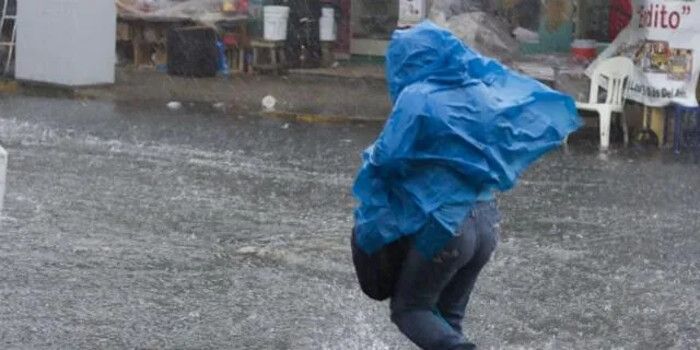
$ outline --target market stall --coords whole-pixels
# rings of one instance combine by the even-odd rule
[[[613,57],[626,57],[634,63],[635,68],[629,79],[626,95],[627,99],[646,106],[644,126],[640,137],[656,140],[660,143],[664,142],[664,136],[674,129],[673,138],[677,143],[687,133],[679,124],[685,124],[684,117],[687,111],[692,118],[689,122],[692,128],[698,129],[699,120],[697,94],[700,71],[700,59],[696,56],[700,49],[700,2],[692,0],[667,0],[662,5],[652,0],[634,0],[633,5],[640,10],[634,12],[631,22],[587,70],[589,75],[604,61]],[[664,112],[666,108],[677,115],[673,118],[665,118]],[[675,125],[669,125],[672,119]]]
[[[245,59],[240,57],[250,40],[248,29],[250,18],[248,0],[116,0],[118,11],[118,26],[117,37],[122,47],[127,47],[124,56],[137,66],[150,66],[165,69],[168,61],[167,36],[169,31],[190,27],[199,27],[210,28],[216,32],[226,47],[225,58],[234,59],[230,68],[234,71],[241,71],[245,69]]]

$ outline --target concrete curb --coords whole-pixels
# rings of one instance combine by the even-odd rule
[[[272,117],[292,119],[312,123],[384,123],[386,118],[364,116],[352,115],[338,115],[318,114],[306,112],[299,112],[279,110],[269,111],[256,110],[255,108],[244,108],[243,108],[247,113],[256,114],[263,117]],[[38,92],[34,90],[26,95],[36,96],[55,97],[59,95],[63,97],[71,98],[81,100],[114,100],[115,96],[105,91],[86,89],[75,89],[55,88],[53,93],[45,86]]]
[[[283,111],[260,111],[257,115],[268,117],[287,118],[312,123],[383,123],[387,120],[383,119],[360,116],[339,116],[325,115],[302,113]]]
[[[292,70],[288,71],[288,77],[292,78],[301,79],[317,79],[319,78],[333,80],[361,81],[370,83],[385,84],[386,82],[386,77],[382,75],[383,76],[367,75],[340,75],[323,72],[316,72],[310,69],[308,70]]]
[[[19,91],[19,85],[16,81],[12,80],[0,80],[0,93],[13,94],[17,94]]]
[[[88,87],[68,87],[10,81],[5,82],[5,91],[26,96],[83,100],[128,101],[132,100],[161,102],[178,101],[201,103],[225,103],[236,108],[235,113],[245,113],[285,118],[314,123],[384,122],[390,110],[390,105],[382,105],[385,101],[378,101],[378,91],[385,92],[384,82],[374,78],[337,77],[309,74],[300,74],[274,80],[268,78],[247,80],[237,80],[233,83],[222,80],[204,80],[200,84],[177,78],[172,79],[155,74],[150,80],[139,74],[127,71],[121,71],[122,81],[110,86]],[[260,110],[260,98],[255,95],[269,92],[278,99],[278,111],[266,112]],[[329,93],[322,93],[317,97],[312,93],[286,93],[284,89],[295,89],[300,83],[303,89],[311,87],[308,91],[329,91],[345,101],[339,104],[329,100]],[[345,97],[344,92],[347,86],[355,86],[361,81],[372,81],[358,90],[353,90],[349,97]],[[363,93],[373,97],[369,102],[359,107],[347,101],[361,101]],[[235,89],[241,86],[245,89],[250,88],[246,93],[236,96]],[[151,92],[146,84],[155,80],[156,84]],[[163,84],[158,83],[157,79],[163,79]]]

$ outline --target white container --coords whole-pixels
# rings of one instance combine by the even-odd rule
[[[335,9],[331,7],[323,7],[322,10],[322,17],[334,17],[335,15]]]
[[[3,206],[4,195],[6,190],[6,177],[8,157],[7,153],[0,145],[0,212],[2,212]]]
[[[75,87],[79,86],[109,84],[114,83],[115,69],[116,30],[117,26],[116,19],[117,13],[114,1],[77,0],[63,1],[29,0],[18,0],[16,68],[15,76],[19,80],[29,81]]]
[[[337,37],[337,29],[335,19],[335,10],[332,8],[322,8],[322,15],[320,19],[320,40],[326,42],[332,42],[336,41]]]
[[[268,41],[285,41],[287,37],[287,30],[290,8],[286,6],[266,6],[263,8],[264,16],[264,39]]]

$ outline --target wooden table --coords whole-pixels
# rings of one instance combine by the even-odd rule
[[[225,45],[225,53],[229,66],[230,73],[241,73],[247,71],[246,53],[250,45],[251,40],[248,33],[248,25],[249,21],[248,16],[242,15],[224,16],[218,19],[215,23],[218,33]],[[233,38],[234,43],[227,45],[227,37]]]
[[[195,18],[184,17],[143,16],[139,16],[128,14],[119,14],[118,21],[117,40],[121,42],[130,42],[132,47],[133,62],[135,66],[162,66],[167,64],[167,45],[166,38],[168,30],[195,25],[203,25],[215,28],[220,36],[233,35],[236,39],[237,44],[226,48],[226,54],[231,63],[231,72],[242,72],[245,68],[245,55],[250,42],[248,34],[248,15],[230,15],[214,12],[201,15]]]
[[[130,42],[132,46],[133,62],[135,66],[158,66],[167,64],[167,51],[166,38],[168,30],[188,26],[193,24],[192,20],[185,18],[180,18],[149,16],[120,15],[118,18],[118,24],[117,41]]]
[[[252,40],[251,45],[253,52],[253,60],[252,64],[254,69],[260,71],[270,71],[276,73],[281,72],[285,67],[286,63],[286,59],[284,51],[285,43],[284,41],[276,41]]]

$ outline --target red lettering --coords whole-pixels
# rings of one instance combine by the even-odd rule
[[[654,11],[654,27],[658,27],[659,26],[658,24],[659,16],[658,10],[659,6],[658,4],[653,6],[655,7]]]
[[[643,6],[642,7],[642,18],[640,22],[639,20],[639,26],[642,27],[651,27],[651,11],[645,10]]]
[[[637,11],[640,18],[639,24],[639,28],[649,27],[650,28],[661,28],[668,29],[666,28],[676,29],[680,27],[683,16],[690,14],[690,6],[683,6],[683,13],[676,11],[669,11],[665,5],[651,4],[647,6],[642,5],[638,7]]]

